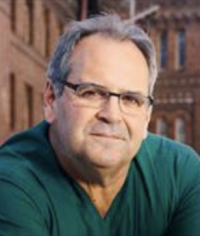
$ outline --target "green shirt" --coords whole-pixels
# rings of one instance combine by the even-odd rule
[[[45,121],[37,126],[16,135],[6,142],[0,149],[0,236],[163,236],[200,236],[200,162],[196,153],[189,147],[149,133],[147,139],[143,142],[139,152],[132,162],[125,183],[113,202],[105,218],[102,218],[85,192],[72,178],[65,173],[59,164],[48,139],[48,130],[49,126]]]

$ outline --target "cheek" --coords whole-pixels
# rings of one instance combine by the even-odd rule
[[[63,110],[59,112],[60,126],[61,132],[63,132],[63,136],[64,135],[69,137],[65,137],[69,140],[74,140],[74,142],[79,142],[84,139],[84,137],[86,134],[86,130],[94,116],[85,108],[75,107],[69,107],[68,105],[68,108]]]
[[[144,115],[140,115],[142,116],[135,117],[131,120],[129,120],[129,124],[130,136],[131,143],[134,143],[136,145],[140,145],[140,144],[145,137],[146,139],[148,125],[149,121],[149,116]]]

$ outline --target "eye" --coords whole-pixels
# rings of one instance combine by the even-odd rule
[[[126,94],[122,94],[122,98],[121,98],[124,105],[129,106],[137,106],[139,107],[143,105],[144,101],[143,99],[139,94],[125,93]]]
[[[80,98],[87,99],[98,100],[107,98],[107,92],[102,89],[95,86],[90,86],[86,85],[88,86],[80,86],[77,90],[77,94]]]

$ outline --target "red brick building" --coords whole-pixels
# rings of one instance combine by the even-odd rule
[[[76,6],[73,1],[49,0],[6,0],[0,2],[0,27],[1,31],[0,42],[0,143],[14,132],[22,130],[32,125],[42,119],[42,90],[46,75],[46,63],[54,47],[59,35],[63,30],[63,24],[76,17]]]
[[[42,119],[42,89],[45,78],[46,62],[52,50],[59,35],[63,29],[63,24],[74,18],[81,19],[102,11],[115,11],[122,15],[124,18],[128,18],[132,12],[129,7],[133,7],[133,0],[19,0],[8,0],[4,1],[0,1],[0,28],[3,29],[0,39],[0,69],[1,73],[0,82],[0,142],[13,132],[24,129]],[[135,6],[136,13],[147,11],[157,4],[159,9],[148,14],[141,14],[137,23],[141,25],[150,35],[155,44],[160,73],[154,96],[156,101],[152,121],[150,126],[150,130],[189,144],[192,146],[200,153],[200,64],[199,60],[200,52],[200,4],[199,0],[137,0]]]
[[[139,22],[141,24],[149,31],[151,37],[155,44],[157,53],[157,59],[159,66],[159,77],[155,92],[156,103],[153,117],[151,125],[151,128],[154,132],[163,134],[176,140],[184,142],[189,144],[195,148],[200,154],[200,62],[199,58],[200,54],[200,2],[196,0],[169,0],[167,1],[152,1],[154,2],[159,2],[160,8],[156,14],[154,14]]]
[[[137,23],[143,27],[149,34],[153,41],[157,52],[157,59],[159,67],[159,76],[154,95],[156,102],[152,119],[150,126],[150,130],[172,138],[179,141],[184,142],[192,146],[200,153],[200,58],[200,0],[137,0],[135,3],[135,10],[139,17]],[[128,18],[131,12],[129,9],[133,0],[102,0],[103,4],[102,9],[115,9],[115,11],[120,13],[123,17]],[[155,5],[159,6],[158,10],[154,11],[150,14],[140,14],[154,8]]]

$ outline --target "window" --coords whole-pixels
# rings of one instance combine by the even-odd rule
[[[12,0],[11,3],[11,27],[12,31],[15,31],[16,29],[16,0]]]
[[[59,34],[60,35],[62,35],[64,32],[65,27],[62,22],[58,22]]]
[[[87,13],[87,15],[88,17],[93,16],[98,14],[99,12],[98,0],[88,0]]]
[[[186,59],[186,41],[185,30],[179,30],[177,33],[177,56],[176,54],[177,58],[177,67],[180,68],[178,67],[183,67],[185,65]]]
[[[158,118],[156,121],[156,133],[164,136],[167,136],[168,132],[168,126],[166,121],[162,118]]]
[[[175,119],[175,140],[182,142],[185,142],[186,140],[186,131],[185,122],[183,118],[179,117]]]
[[[78,0],[76,1],[77,3],[77,9],[76,10],[77,20],[81,20],[81,19],[85,18],[86,12],[86,1],[82,0]]]
[[[28,126],[34,125],[33,124],[33,89],[30,85],[26,85],[26,111],[25,110],[26,114],[26,121]]]
[[[167,45],[168,41],[167,43],[168,39],[167,32],[165,31],[161,33],[160,38],[160,67],[162,68],[166,67],[167,63],[168,56],[167,53]]]
[[[16,96],[16,79],[14,74],[12,74],[14,73],[10,74],[9,89],[10,102],[9,113],[10,125],[10,129],[13,130],[15,129],[16,115],[16,106],[15,102]]]
[[[99,14],[99,1],[97,0],[76,0],[76,4],[77,8],[76,11],[77,19],[80,20],[85,19],[87,17],[91,17],[95,15]]]
[[[28,43],[32,45],[34,41],[34,4],[33,6],[34,1],[32,0],[26,0],[27,11],[28,19]]]
[[[48,9],[45,9],[44,11],[44,15],[45,31],[45,56],[48,57],[49,57],[50,53],[50,13]]]

